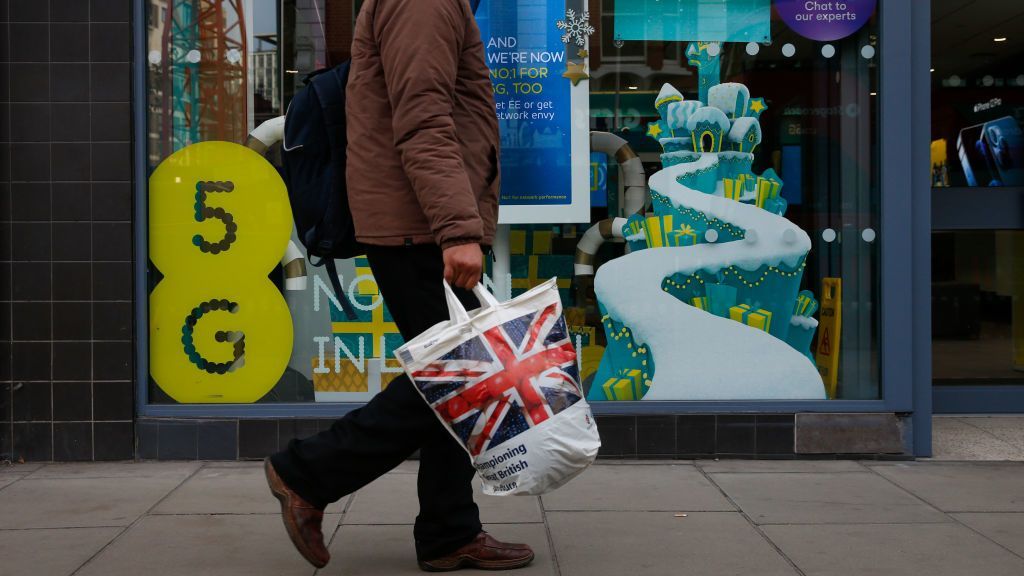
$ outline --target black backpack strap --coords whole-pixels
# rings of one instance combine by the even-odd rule
[[[350,321],[355,321],[357,316],[348,298],[342,289],[339,275],[336,266],[335,259],[328,257],[322,261],[327,271],[330,282],[337,298],[342,307],[342,311]]]

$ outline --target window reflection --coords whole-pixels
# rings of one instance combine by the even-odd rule
[[[1024,18],[1024,7],[1021,3],[992,0],[932,0],[932,145],[931,149],[932,183],[935,187],[964,186],[1024,186],[1024,134],[1021,127],[1024,122],[1024,68],[1021,63],[1024,52],[1024,34],[1020,33],[1019,19]]]
[[[872,232],[878,229],[879,181],[877,92],[880,51],[877,16],[852,36],[826,44],[798,36],[773,15],[770,43],[728,42],[720,45],[720,67],[714,82],[739,82],[749,87],[761,126],[752,171],[758,175],[772,169],[785,182],[780,193],[789,206],[785,216],[810,236],[812,244],[799,288],[821,296],[827,278],[840,278],[843,321],[838,340],[838,377],[833,396],[842,399],[879,398],[879,242]],[[358,0],[150,0],[148,10],[148,65],[149,161],[152,169],[184,146],[212,140],[242,143],[253,128],[282,114],[309,73],[347,58]],[[581,350],[585,388],[591,390],[608,339],[593,287],[593,270],[627,252],[626,242],[610,237],[591,250],[590,274],[578,274],[577,254],[587,230],[649,208],[644,182],[662,168],[661,145],[648,135],[648,125],[661,118],[654,102],[663,84],[672,84],[688,101],[701,98],[711,72],[694,64],[701,58],[688,41],[622,40],[615,33],[616,10],[633,10],[638,3],[624,0],[589,0],[590,22],[596,29],[589,43],[590,129],[615,136],[615,148],[591,155],[591,211],[589,221],[512,227],[512,295],[557,275],[568,319]],[[377,386],[386,386],[398,371],[390,353],[400,342],[384,306],[366,313],[361,326],[350,326],[320,288],[329,284],[321,269],[307,266],[302,289],[294,273],[302,254],[276,268],[269,276],[288,303],[295,329],[295,344],[286,372],[261,402],[320,402],[363,399]],[[338,263],[346,282],[346,297],[367,307],[378,299],[372,279],[348,283],[369,273],[365,259]],[[376,364],[367,373],[341,355],[336,364],[331,344],[323,362],[317,338],[339,336],[355,355],[360,337]],[[1017,163],[1016,136],[1009,124],[992,125],[985,137],[1011,168]],[[697,150],[715,152],[735,144],[710,131],[694,135]],[[171,402],[154,381],[150,388],[152,402]],[[157,286],[163,272],[152,266],[149,282]],[[531,134],[534,145],[542,145],[552,134]],[[640,160],[624,170],[625,150]],[[823,347],[819,339],[805,344],[812,352]],[[1007,88],[1009,80],[993,80],[992,88]],[[313,296],[320,290],[321,308],[314,311]],[[316,372],[331,363],[330,373]]]

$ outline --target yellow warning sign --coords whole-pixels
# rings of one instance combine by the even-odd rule
[[[818,354],[825,356],[831,356],[831,336],[829,328],[825,328],[822,333],[821,338],[818,349]]]
[[[842,290],[840,278],[824,278],[822,282],[822,293],[818,343],[816,354],[816,364],[821,375],[830,399],[835,399],[837,390],[841,326],[841,312]]]

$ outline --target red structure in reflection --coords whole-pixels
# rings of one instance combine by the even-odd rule
[[[158,84],[162,87],[163,103],[162,157],[190,144],[203,140],[218,140],[242,142],[248,130],[248,51],[243,0],[173,0],[163,32],[161,67],[154,72],[159,76]]]

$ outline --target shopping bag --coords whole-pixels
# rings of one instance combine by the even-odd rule
[[[484,492],[490,495],[536,495],[556,489],[575,477],[594,461],[601,443],[595,422],[580,385],[577,357],[563,316],[561,301],[554,278],[509,301],[500,303],[479,283],[474,291],[482,307],[468,313],[448,285],[444,285],[450,317],[397,349],[396,354],[408,376],[449,432],[464,446],[481,478]]]

